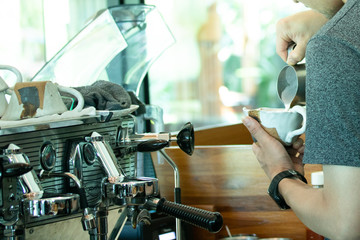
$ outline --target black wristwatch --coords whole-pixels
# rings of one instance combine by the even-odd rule
[[[294,170],[290,169],[279,173],[273,178],[268,189],[268,193],[270,196],[277,204],[281,209],[290,209],[290,208],[286,203],[284,199],[280,194],[278,190],[278,186],[280,181],[285,178],[297,178],[301,180],[305,183],[307,184],[307,181],[303,175],[298,172]]]

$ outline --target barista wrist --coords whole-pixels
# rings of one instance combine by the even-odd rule
[[[292,169],[288,169],[277,174],[272,180],[270,184],[268,189],[268,193],[272,199],[276,202],[281,209],[287,209],[291,208],[288,206],[279,190],[280,181],[281,183],[285,178],[292,179],[296,179],[300,180],[305,183],[307,183],[307,181],[303,175],[296,171]]]

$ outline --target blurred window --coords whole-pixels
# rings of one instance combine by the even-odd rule
[[[14,66],[21,72],[25,81],[30,80],[44,64],[48,60],[53,56],[77,33],[83,28],[89,18],[101,9],[106,8],[107,4],[107,0],[66,0],[62,1],[44,0],[0,0],[0,27],[1,31],[0,44],[0,64]],[[9,85],[13,85],[15,78],[10,72],[1,71],[0,76],[4,78]]]
[[[146,3],[157,7],[176,39],[176,43],[165,51],[152,66],[149,72],[150,94],[150,102],[163,108],[166,131],[175,131],[186,122],[191,121],[195,127],[199,127],[240,122],[243,107],[283,107],[276,94],[276,82],[279,71],[285,64],[275,53],[275,24],[282,17],[304,9],[301,4],[295,4],[291,1],[268,0],[264,1],[234,0],[184,0],[180,1],[158,0],[147,0]],[[89,18],[101,9],[119,2],[112,0],[66,0],[62,1],[44,0],[0,0],[0,28],[2,32],[0,39],[0,64],[10,65],[19,69],[26,81],[30,80],[40,68],[76,34],[82,29]],[[0,75],[11,86],[15,80],[10,72],[0,71]]]
[[[275,25],[280,18],[304,9],[303,4],[296,4],[292,1],[269,0],[265,1],[231,0],[212,1],[192,0],[175,1],[161,0],[147,0],[146,3],[155,5],[162,14],[176,40],[175,44],[171,47],[154,63],[149,72],[150,86],[150,103],[161,106],[164,110],[164,119],[167,129],[174,131],[185,122],[190,121],[197,127],[210,126],[222,124],[237,123],[241,122],[242,110],[243,106],[258,107],[284,107],[277,97],[276,88],[277,75],[285,64],[276,54],[275,45]]]

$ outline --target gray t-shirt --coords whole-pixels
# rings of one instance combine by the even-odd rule
[[[306,146],[305,150],[304,163],[353,166],[360,167],[360,1],[356,0],[349,0],[343,7],[309,42],[307,47],[306,58],[307,71],[306,88],[307,126],[306,133]]]

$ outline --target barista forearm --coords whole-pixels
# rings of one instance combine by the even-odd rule
[[[327,207],[323,194],[323,189],[315,189],[297,179],[291,179],[287,178],[282,180],[279,184],[279,192],[284,198],[286,202],[291,208],[301,221],[307,226],[314,231],[321,234],[325,234],[323,227],[329,225],[324,223],[327,219],[331,219],[330,214],[331,214]]]
[[[350,219],[350,216],[356,215],[357,209],[338,207],[343,205],[337,201],[340,201],[332,192],[333,190],[324,188],[320,189],[315,189],[310,186],[305,184],[299,180],[291,179],[283,179],[279,185],[279,190],[286,202],[302,222],[312,230],[333,240],[340,239],[359,239],[357,227],[352,227],[357,220],[355,219]],[[332,206],[339,206],[335,208]]]

